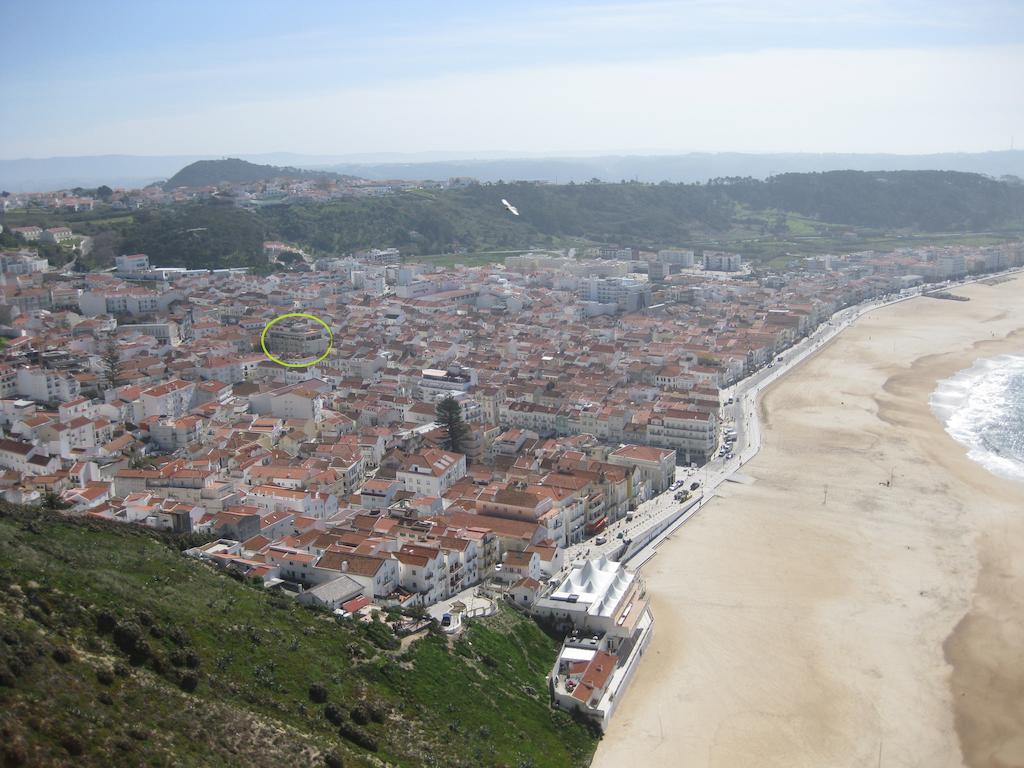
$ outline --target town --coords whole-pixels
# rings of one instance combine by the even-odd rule
[[[1022,244],[980,247],[932,246],[801,258],[781,270],[755,266],[728,252],[679,248],[649,252],[626,246],[516,254],[489,265],[440,267],[411,260],[390,246],[328,258],[308,256],[300,246],[271,240],[263,245],[269,263],[286,253],[299,254],[307,270],[256,275],[243,268],[208,270],[161,267],[144,254],[120,255],[112,272],[58,272],[32,247],[35,240],[68,241],[71,229],[13,229],[23,244],[0,253],[0,425],[0,486],[7,501],[208,538],[187,554],[355,621],[377,611],[434,609],[451,632],[477,595],[500,598],[563,630],[567,638],[549,680],[555,705],[583,712],[604,727],[655,626],[641,578],[618,561],[631,542],[621,524],[654,503],[673,511],[701,489],[697,469],[731,453],[735,432],[728,423],[721,391],[768,366],[846,306],[970,275],[1024,265]]]

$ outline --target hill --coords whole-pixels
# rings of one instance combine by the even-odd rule
[[[229,202],[212,201],[138,211],[129,226],[124,229],[120,247],[121,253],[147,253],[154,264],[171,267],[202,268],[222,268],[236,266],[258,267],[267,264],[262,252],[266,225],[255,213],[237,208]]]
[[[823,235],[837,229],[859,227],[908,232],[946,232],[985,231],[1024,226],[1024,187],[966,173],[930,171],[867,172],[837,171],[824,173],[786,174],[763,181],[749,178],[715,179],[706,184],[599,183],[552,185],[521,182],[480,185],[442,192],[418,192],[370,200],[343,200],[321,205],[270,206],[260,213],[270,232],[287,240],[305,243],[324,252],[341,252],[372,245],[390,245],[420,254],[442,251],[458,246],[471,250],[545,246],[571,238],[663,248],[698,241],[791,235],[786,219],[791,213],[805,218],[806,234]],[[499,203],[503,197],[517,205],[520,217],[509,217]]]
[[[453,643],[435,630],[403,649],[384,623],[356,624],[297,606],[292,599],[244,584],[178,553],[188,542],[127,525],[65,519],[48,512],[0,504],[0,751],[0,764],[106,766],[308,765],[349,766],[584,766],[596,742],[586,727],[549,708],[545,676],[556,655],[556,645],[531,622],[508,608],[492,619],[474,620],[465,637]]]
[[[325,203],[280,203],[247,210],[221,199],[125,213],[116,219],[88,220],[107,213],[9,215],[2,223],[52,225],[71,223],[77,231],[103,238],[86,262],[93,267],[110,266],[112,253],[145,252],[157,265],[202,268],[237,266],[267,269],[261,241],[274,238],[303,246],[318,254],[339,255],[363,248],[393,246],[410,255],[493,252],[538,248],[610,243],[653,249],[672,246],[715,247],[734,250],[755,261],[792,253],[837,252],[904,245],[903,237],[949,242],[948,233],[993,233],[1005,239],[1024,233],[1024,185],[974,174],[945,171],[833,171],[824,173],[784,174],[764,180],[726,176],[703,184],[584,183],[559,185],[522,182],[472,185],[462,189],[413,191],[376,198],[344,198]],[[513,218],[499,202],[503,198],[513,201],[521,215]]]
[[[611,183],[626,179],[644,182],[702,182],[715,177],[735,176],[761,178],[783,173],[817,172],[846,169],[872,171],[933,169],[980,173],[998,177],[1009,174],[1024,177],[1024,150],[973,153],[944,153],[921,155],[810,153],[693,153],[662,155],[556,156],[508,152],[463,153],[451,152],[333,156],[284,153],[237,156],[244,160],[278,166],[326,170],[373,179],[446,179],[453,176],[472,176],[482,181],[515,180],[541,180],[558,183],[581,183],[595,177]],[[0,188],[15,192],[63,189],[78,186],[93,187],[105,184],[112,187],[141,186],[170,176],[190,162],[217,159],[212,155],[170,156],[107,155],[26,159],[0,159]]]
[[[298,168],[256,164],[236,158],[210,160],[199,160],[184,167],[164,183],[163,188],[169,190],[181,187],[199,187],[214,186],[221,183],[252,183],[279,178],[305,179],[322,178],[344,178],[340,175],[331,172],[307,170]]]
[[[995,177],[1006,175],[1024,176],[1024,150],[1007,150],[981,153],[943,153],[922,155],[813,153],[692,153],[668,155],[621,155],[566,157],[518,157],[391,161],[352,161],[327,165],[332,170],[372,179],[445,179],[455,176],[470,176],[483,182],[503,180],[539,180],[558,183],[581,183],[594,178],[609,182],[629,180],[651,183],[666,181],[676,183],[702,182],[715,177],[739,176],[763,179],[777,174],[820,172],[839,170],[883,171],[936,169],[986,174]]]

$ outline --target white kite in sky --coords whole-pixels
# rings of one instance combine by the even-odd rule
[[[516,207],[511,204],[505,199],[501,199],[502,204],[514,215],[519,216],[519,213]]]

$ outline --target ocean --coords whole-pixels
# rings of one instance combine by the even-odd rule
[[[930,400],[931,409],[944,424],[948,433],[969,448],[968,456],[996,474],[1024,482],[1024,353],[979,360],[974,365],[939,383]]]

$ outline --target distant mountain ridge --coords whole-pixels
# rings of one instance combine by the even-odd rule
[[[750,177],[760,179],[785,173],[805,173],[847,170],[872,171],[931,170],[978,173],[998,178],[1004,175],[1024,176],[1024,151],[1009,150],[1000,152],[915,155],[786,153],[782,154],[710,153],[691,153],[680,155],[614,155],[594,157],[515,158],[441,161],[413,163],[344,163],[325,166],[335,171],[355,174],[370,179],[429,179],[438,180],[467,175],[482,181],[536,180],[557,183],[581,183],[595,178],[609,182],[627,181],[689,183],[724,177]]]
[[[378,154],[321,155],[282,153],[236,155],[239,159],[259,164],[346,173],[366,178],[446,179],[452,176],[472,176],[483,181],[536,180],[579,183],[595,177],[605,181],[634,180],[653,182],[691,182],[726,176],[748,176],[760,178],[783,173],[840,170],[948,170],[979,173],[995,177],[1009,174],[1024,177],[1024,150],[1009,150],[978,153],[948,153],[921,155],[780,153],[770,154],[733,153],[613,154],[602,156],[569,156],[552,153],[548,158],[529,153],[479,153],[475,160],[470,153],[440,152],[393,156]],[[65,189],[81,186],[137,187],[166,179],[195,161],[223,159],[224,155],[131,156],[127,154],[36,159],[0,160],[0,189],[14,192]]]
[[[254,183],[279,178],[310,179],[320,178],[329,179],[353,179],[354,177],[327,171],[255,164],[238,158],[221,159],[196,161],[181,169],[163,184],[164,190],[171,190],[182,187],[200,187],[213,186],[223,183]]]

